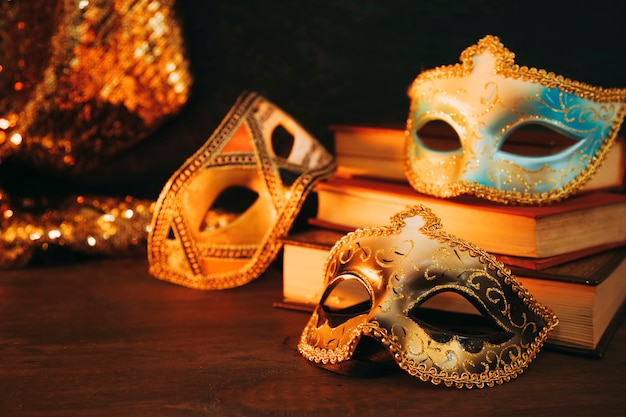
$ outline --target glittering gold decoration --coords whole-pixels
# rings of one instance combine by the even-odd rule
[[[493,256],[472,244],[446,233],[438,217],[428,208],[418,205],[394,215],[389,226],[359,229],[346,235],[333,246],[324,265],[325,291],[302,334],[298,347],[301,354],[309,360],[324,365],[341,363],[353,359],[359,343],[363,337],[373,338],[386,348],[399,367],[421,380],[456,388],[492,387],[512,380],[524,371],[539,352],[549,334],[558,324],[558,318],[547,308],[535,300],[510,271]],[[462,319],[452,327],[440,326],[419,319],[419,306],[431,297],[446,291],[461,295],[475,306],[489,324],[473,328]]]
[[[249,92],[241,95],[218,127],[201,148],[193,155],[173,174],[164,187],[156,203],[152,229],[148,238],[148,258],[151,273],[157,278],[196,289],[213,290],[236,287],[256,279],[272,262],[282,246],[280,239],[289,231],[315,181],[329,176],[335,169],[334,158],[324,147],[289,115],[257,93]]]
[[[154,202],[126,197],[122,198],[94,196],[74,196],[66,199],[53,209],[47,209],[42,212],[29,210],[28,200],[21,202],[19,209],[0,191],[0,268],[4,269],[21,267],[27,265],[36,253],[48,251],[54,247],[64,248],[72,253],[103,256],[124,256],[145,254],[146,242],[153,211]]]
[[[468,194],[502,203],[523,204],[547,204],[560,201],[578,192],[600,169],[615,141],[616,136],[626,115],[626,88],[602,88],[569,79],[544,70],[517,65],[514,61],[515,54],[510,51],[494,36],[486,36],[462,52],[459,63],[422,71],[414,80],[408,91],[411,102],[407,123],[405,171],[409,183],[419,192],[445,198]],[[575,144],[550,155],[528,156],[505,152],[502,147],[510,135],[522,126],[541,126],[573,140]],[[426,124],[435,120],[449,124],[458,135],[461,146],[456,150],[442,151],[428,148],[419,137],[419,130]]]
[[[92,169],[104,158],[112,155],[145,137],[170,116],[178,112],[187,101],[192,83],[184,48],[182,35],[173,6],[174,0],[80,0],[32,1],[0,1],[0,160],[12,155],[32,164],[61,172],[70,171],[75,173]]]

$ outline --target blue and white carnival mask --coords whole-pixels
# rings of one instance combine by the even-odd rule
[[[514,64],[514,53],[506,49],[497,37],[487,36],[474,45],[463,51],[458,64],[440,67],[420,73],[409,88],[411,104],[407,125],[406,162],[405,170],[410,183],[417,191],[440,197],[451,197],[463,194],[473,194],[479,197],[503,203],[542,204],[561,200],[577,192],[599,169],[612,146],[626,112],[626,89],[605,89],[570,80],[546,71]],[[503,151],[502,146],[512,132],[531,124],[547,127],[572,139],[574,144],[554,154],[537,156],[519,155]],[[426,146],[417,132],[430,121],[442,121],[450,125],[458,135],[461,147],[451,151],[434,150]]]

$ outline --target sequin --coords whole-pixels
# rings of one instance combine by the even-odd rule
[[[106,159],[144,138],[168,118],[179,112],[187,101],[193,80],[190,72],[178,19],[173,9],[174,0],[84,0],[30,1],[0,1],[0,149],[0,162],[10,157],[56,174],[76,174],[93,171]],[[0,188],[0,269],[27,265],[35,254],[59,247],[78,253],[104,255],[125,255],[144,253],[154,202],[129,198],[80,196],[72,197],[58,206],[36,210],[33,200],[12,201]]]
[[[107,256],[145,255],[148,228],[151,222],[154,205],[152,201],[123,197],[80,196],[68,198],[55,208],[38,211],[22,209],[16,213],[8,207],[10,202],[0,194],[0,211],[3,215],[0,219],[0,269],[16,268],[27,265],[37,253],[44,253],[54,247],[62,247],[66,250],[76,254]],[[13,201],[12,204],[24,208],[32,204],[27,201]]]
[[[33,165],[56,172],[78,173],[93,170],[104,160],[145,137],[152,132],[167,118],[179,112],[188,99],[192,82],[178,19],[173,9],[173,0],[59,1],[24,1],[0,2],[0,147],[0,161],[11,156]]]

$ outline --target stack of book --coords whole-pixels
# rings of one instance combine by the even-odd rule
[[[404,130],[400,127],[368,127],[334,126],[336,156],[338,168],[335,176],[316,185],[317,213],[308,220],[309,227],[291,233],[283,241],[283,306],[310,310],[319,302],[323,289],[323,268],[329,250],[342,235],[357,228],[387,225],[392,215],[414,204],[425,204],[440,218],[445,231],[472,243],[491,253],[508,266],[535,298],[548,307],[559,317],[559,325],[550,335],[547,345],[563,350],[596,356],[601,356],[623,314],[626,303],[626,194],[622,194],[626,157],[623,137],[619,137],[596,176],[577,194],[561,202],[544,206],[524,206],[499,204],[469,196],[442,199],[418,193],[410,187],[403,172]],[[572,145],[559,135],[549,132],[523,132],[520,137],[509,141],[511,151],[520,154],[535,155],[546,154]],[[449,292],[433,297],[421,307],[459,314],[478,314],[474,307],[459,295]],[[426,134],[420,132],[420,136],[432,139],[430,146],[444,149],[456,146],[453,136],[436,126]]]

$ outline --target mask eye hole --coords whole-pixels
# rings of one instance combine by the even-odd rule
[[[272,144],[272,148],[276,156],[286,159],[288,158],[294,145],[295,140],[294,135],[290,132],[283,126],[279,124],[273,131],[271,136]]]
[[[504,152],[521,156],[532,156],[536,157],[543,156],[548,156],[560,152],[577,144],[578,141],[548,126],[537,123],[525,123],[512,128],[504,137],[504,141],[500,149]]]
[[[456,336],[464,349],[472,354],[481,350],[484,343],[501,344],[511,339],[514,335],[510,332],[504,330],[495,320],[462,294],[452,290],[445,290],[434,294],[428,300],[411,308],[407,316],[417,323],[437,342],[446,343]]]
[[[453,151],[461,148],[462,146],[457,132],[451,125],[441,120],[430,120],[422,126],[416,131],[416,134],[424,146],[432,150],[444,152]]]
[[[240,186],[231,186],[222,191],[204,215],[203,220],[200,227],[200,231],[205,232],[213,231],[227,226],[233,222],[252,206],[259,196],[256,192],[248,188]]]
[[[356,277],[345,277],[340,277],[325,291],[320,304],[331,327],[335,327],[343,323],[349,319],[369,312],[372,306],[372,302],[370,294],[364,283]]]

